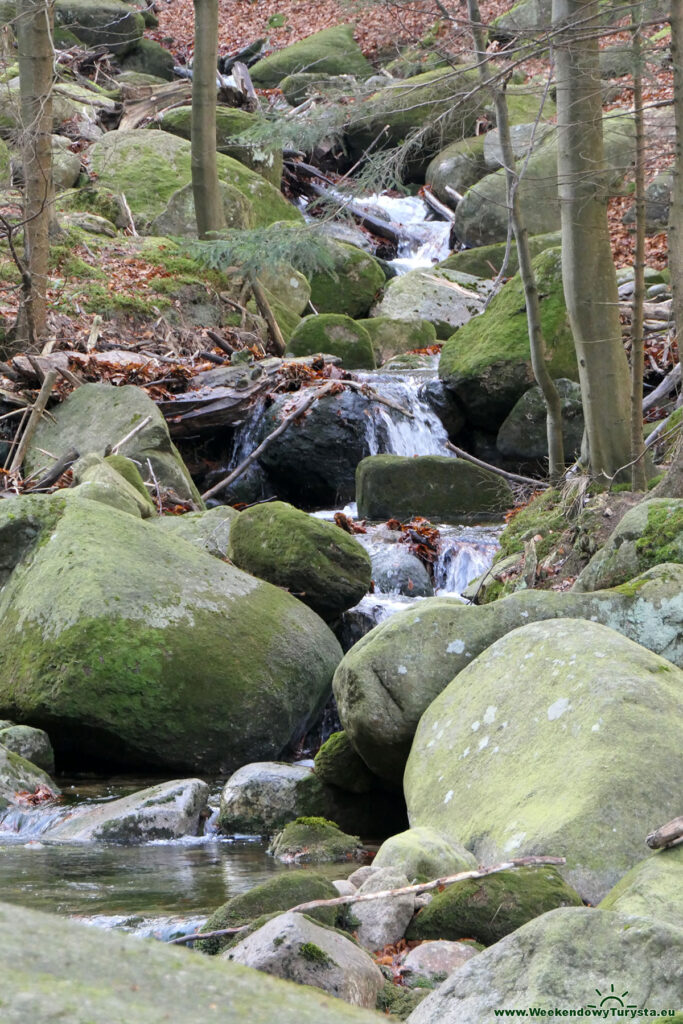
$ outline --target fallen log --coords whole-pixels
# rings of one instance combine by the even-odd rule
[[[681,380],[681,364],[677,362],[674,367],[658,385],[643,400],[642,407],[644,412],[657,404],[660,399],[665,398],[674,390]]]
[[[453,210],[441,201],[433,194],[429,188],[425,186],[420,193],[421,197],[427,205],[443,219],[453,223],[455,220],[455,214]]]
[[[347,905],[392,897],[423,893],[462,881],[480,878],[517,867],[533,865],[563,865],[567,862],[564,857],[541,856],[529,856],[510,860],[488,868],[480,868],[440,878],[424,883],[420,883],[382,891],[342,896],[326,900],[315,900],[302,903],[291,908],[288,912],[306,913],[314,909]],[[194,941],[236,934],[250,927],[250,923],[239,927],[217,930],[212,932],[196,933],[170,940],[169,944],[184,944]]]
[[[660,849],[679,844],[683,839],[683,816],[679,816],[657,829],[646,837],[646,843],[652,849]]]

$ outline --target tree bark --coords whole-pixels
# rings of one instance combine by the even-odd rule
[[[673,314],[676,327],[679,363],[683,374],[683,6],[679,0],[672,0],[670,13],[675,125],[675,159],[673,167],[673,186],[671,198],[668,232],[668,259],[671,276],[673,303]]]
[[[52,220],[51,209],[53,196],[51,135],[52,131],[52,97],[54,54],[52,39],[53,23],[52,5],[46,0],[18,0],[16,21],[19,69],[22,130],[21,135],[24,179],[24,242],[25,262],[31,282],[25,287],[17,325],[16,342],[30,350],[37,350],[47,325],[47,298],[50,225]]]
[[[563,286],[577,355],[590,467],[594,476],[611,478],[631,462],[630,387],[628,363],[622,342],[616,275],[612,258],[607,220],[606,168],[602,132],[601,85],[598,60],[599,0],[553,0],[553,24],[556,37],[557,116],[558,126],[558,178],[561,213]]]
[[[532,264],[525,219],[518,196],[519,177],[511,139],[507,102],[504,88],[491,72],[486,50],[486,41],[477,0],[467,0],[469,21],[474,40],[479,74],[483,87],[491,91],[495,105],[497,126],[505,171],[508,209],[517,246],[519,269],[525,296],[531,359],[535,379],[541,390],[546,408],[546,420],[549,462],[549,476],[551,483],[559,482],[565,467],[560,396],[548,369],[545,343],[542,331],[539,295]]]
[[[218,0],[194,0],[195,24],[192,96],[191,135],[191,168],[194,202],[199,238],[205,238],[212,232],[221,231],[225,224],[217,167],[216,132],[216,90],[218,27]]]
[[[637,11],[632,9],[632,38],[634,106],[636,141],[635,188],[635,229],[634,284],[631,323],[631,458],[633,462],[631,469],[631,486],[633,491],[645,491],[647,483],[643,430],[644,318],[645,286],[645,230],[646,226],[645,177],[645,146],[643,104],[643,61],[641,25],[642,7]]]

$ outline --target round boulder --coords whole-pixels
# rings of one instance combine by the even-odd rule
[[[375,359],[371,339],[364,327],[346,315],[330,313],[306,316],[293,331],[287,349],[288,354],[299,356],[313,355],[319,353],[328,353],[339,357],[345,369],[375,369]]]

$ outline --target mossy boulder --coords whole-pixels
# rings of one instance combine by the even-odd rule
[[[573,588],[578,591],[591,591],[618,586],[638,575],[647,569],[662,563],[683,563],[683,499],[665,498],[653,498],[641,502],[625,514],[606,543],[592,558],[580,574]]]
[[[494,243],[492,244],[454,252],[439,264],[440,267],[485,278],[494,278],[502,267],[507,247],[506,243]],[[559,231],[528,237],[529,248],[532,258],[551,248],[556,248],[561,245],[561,236]],[[516,241],[512,241],[506,266],[506,276],[510,277],[517,273],[519,267]]]
[[[379,262],[371,255],[352,245],[341,243],[331,242],[334,258],[334,267],[329,271],[318,271],[311,276],[311,302],[319,314],[331,313],[342,314],[354,318],[365,317],[385,282],[385,275]]]
[[[415,129],[423,129],[418,144],[409,152],[407,173],[413,178],[422,179],[430,160],[448,143],[472,134],[477,117],[485,105],[476,69],[460,67],[454,70],[433,70],[389,84],[362,102],[355,104],[345,130],[345,139],[351,155],[355,159],[359,158],[384,129],[382,145],[396,146],[405,141]]]
[[[39,787],[47,787],[57,795],[59,791],[50,776],[43,770],[0,742],[0,811],[15,803],[17,794],[21,792],[33,793]]]
[[[37,449],[44,448],[59,457],[73,447],[79,452],[103,455],[107,447],[118,443],[146,418],[150,416],[150,422],[121,447],[119,454],[125,455],[141,466],[145,477],[149,477],[148,459],[160,487],[173,489],[181,498],[201,502],[199,495],[177,450],[171,441],[167,424],[155,404],[143,390],[131,385],[116,387],[104,383],[82,385],[54,410],[53,417],[42,419],[26,458],[26,469],[30,474],[44,464],[44,457]]]
[[[501,1008],[527,1016],[531,1006],[549,1015],[582,1007],[584,1015],[596,1014],[603,994],[603,1014],[638,1013],[638,1008],[674,1008],[679,1004],[680,992],[676,966],[683,954],[683,930],[654,920],[581,907],[556,909],[536,918],[458,968],[418,1006],[410,1018],[412,1024],[489,1024]],[[635,1008],[627,1011],[610,993],[610,983]],[[629,979],[622,986],[620,978]]]
[[[508,228],[505,170],[501,168],[483,178],[467,191],[457,207],[453,230],[458,240],[470,247],[505,241]],[[541,234],[558,230],[560,226],[560,205],[557,180],[557,133],[553,132],[545,137],[529,158],[517,192],[529,234]],[[603,136],[606,166],[604,170],[596,172],[596,189],[607,195],[623,177],[630,167],[634,158],[634,123],[631,115],[606,115],[603,125]]]
[[[430,322],[434,327],[438,338],[443,340],[450,337],[454,331],[481,313],[486,295],[490,289],[490,284],[474,277],[438,267],[427,270],[414,270],[394,278],[388,284],[381,299],[372,309],[372,317],[385,317],[405,321]]]
[[[476,136],[463,138],[451,143],[433,157],[426,170],[425,179],[426,183],[440,200],[450,207],[454,207],[454,196],[447,191],[446,185],[462,195],[488,172],[484,157],[484,144],[485,134]]]
[[[209,932],[248,925],[264,915],[287,911],[300,904],[314,900],[334,899],[338,894],[331,881],[311,870],[302,869],[282,872],[246,892],[232,897],[213,912],[202,927],[200,931]],[[206,954],[215,955],[240,940],[238,936],[226,936],[199,940],[195,947]],[[335,907],[323,908],[311,910],[309,915],[316,920],[331,926],[335,924],[337,912]]]
[[[425,882],[477,868],[477,863],[473,855],[460,844],[444,833],[429,827],[417,827],[405,831],[389,838],[382,844],[373,861],[374,867],[390,867],[401,871],[410,881]]]
[[[279,189],[282,173],[282,153],[264,144],[259,145],[240,141],[238,137],[253,127],[257,121],[256,116],[240,109],[218,106],[216,113],[216,148],[219,153],[229,156],[260,174],[274,186]],[[161,112],[158,127],[164,130],[187,140],[191,140],[191,106],[181,106]]]
[[[332,75],[315,71],[298,72],[288,75],[279,83],[279,87],[288,103],[292,106],[297,106],[305,100],[310,95],[321,93],[330,99],[339,98],[343,96],[347,98],[359,90],[359,82],[353,75],[347,74]]]
[[[74,485],[73,493],[82,498],[100,502],[140,518],[148,518],[156,515],[156,508],[149,494],[146,490],[136,466],[131,462],[131,466],[136,472],[143,490],[140,490],[112,465],[98,455],[91,453],[77,460],[73,467]]]
[[[318,778],[327,785],[333,785],[350,792],[359,794],[368,793],[373,787],[374,777],[360,757],[352,747],[345,731],[339,731],[332,734],[320,748],[314,759],[314,769]],[[2,742],[2,733],[0,733],[0,742]]]
[[[377,1014],[347,1004],[309,987],[295,986],[228,962],[191,955],[186,951],[161,942],[142,940],[117,932],[84,927],[82,923],[4,903],[0,908],[0,969],[3,981],[3,998],[8,1006],[19,1007],[19,1017],[12,1008],[5,1013],[8,1024],[12,1020],[46,1021],[57,1015],[70,1024],[109,1024],[114,1021],[153,1022],[163,1017],[191,1024],[203,1024],[212,1019],[218,1024],[247,1020],[252,1024],[338,1024],[377,1024]],[[27,976],[27,951],[41,949],[41,954],[33,956],[30,981]]]
[[[153,521],[157,528],[168,534],[179,536],[220,559],[226,559],[231,525],[240,514],[229,506],[217,506],[204,511],[191,512],[180,515],[167,515],[158,517]]]
[[[50,773],[54,771],[54,754],[49,737],[45,731],[28,726],[9,724],[0,728],[0,744],[44,771]]]
[[[352,74],[364,79],[372,73],[372,69],[353,37],[353,25],[337,25],[313,34],[258,61],[250,70],[252,80],[257,87],[270,88],[278,85],[284,77],[296,72],[313,70],[317,73],[336,74]]]
[[[228,550],[229,557],[239,568],[288,590],[324,618],[333,620],[342,612],[356,604],[369,589],[371,580],[371,564],[369,555],[358,541],[335,524],[312,517],[284,502],[270,502],[251,507],[240,514],[232,524]]]
[[[102,114],[113,115],[116,110],[116,102],[103,91],[97,92],[71,82],[59,82],[52,87],[52,127],[54,132],[58,132],[66,122],[76,122],[81,133],[89,138],[102,132],[95,123]],[[0,134],[11,139],[21,127],[19,84],[17,78],[4,85],[0,102]]]
[[[366,329],[347,316],[340,314],[327,313],[305,317],[293,332],[287,347],[287,352],[296,356],[312,355],[318,353],[326,353],[339,356],[345,369],[374,369],[375,362],[371,339]]]
[[[55,7],[55,24],[62,29],[67,29],[78,37],[80,41],[90,47],[97,46],[106,46],[110,52],[120,55],[126,54],[142,40],[144,28],[144,17],[129,5],[118,0],[57,0]]]
[[[434,598],[420,602],[419,609],[406,609],[373,629],[345,655],[335,674],[334,689],[341,720],[355,749],[374,773],[393,785],[400,783],[418,722],[431,703],[474,659],[505,634],[529,622],[561,618],[579,618],[605,624],[683,668],[683,567],[672,565],[653,568],[624,588],[587,594],[526,590],[482,606],[466,606],[456,599]]]
[[[377,365],[380,366],[390,358],[417,349],[426,348],[436,343],[436,332],[433,324],[427,321],[395,319],[387,316],[381,316],[359,321],[370,335]]]
[[[421,456],[414,458],[391,455],[377,455],[366,458],[358,465],[356,477],[356,493],[359,515],[364,518],[383,520],[393,517],[408,519],[415,515],[421,515],[439,522],[458,523],[468,519],[499,518],[512,503],[512,493],[507,483],[499,476],[462,459],[454,459],[444,456]]]
[[[198,232],[192,183],[188,183],[172,193],[165,208],[151,223],[150,230],[154,236],[165,237],[186,237],[197,238]],[[218,182],[226,228],[231,229],[244,229],[254,226],[254,210],[252,204],[239,189],[224,182]]]
[[[466,880],[450,885],[440,892],[414,918],[406,934],[409,940],[472,938],[486,946],[491,945],[523,925],[544,913],[562,907],[582,905],[581,897],[563,880],[556,867],[539,865],[510,869],[476,879]]]
[[[100,187],[124,194],[140,229],[146,230],[151,222],[163,211],[174,192],[191,181],[190,142],[168,132],[134,129],[106,133],[90,150],[92,170],[97,174]],[[255,227],[262,227],[278,221],[302,222],[302,215],[282,194],[261,176],[229,156],[217,154],[219,180],[238,189],[253,205]]]
[[[599,904],[599,909],[615,911],[622,914],[644,916],[679,926],[683,918],[683,846],[679,845],[671,848],[660,850],[635,865],[606,895]]]
[[[501,425],[496,438],[496,446],[499,452],[506,456],[523,459],[540,459],[548,456],[547,423],[547,411],[540,387],[534,386],[523,394]],[[570,463],[580,452],[584,429],[584,421],[580,385],[568,379],[559,379],[554,382],[560,397],[562,430],[565,460]]]
[[[495,38],[507,39],[521,33],[538,31],[551,25],[552,15],[551,0],[519,0],[504,13],[493,19],[491,23],[491,31]]]
[[[674,750],[683,723],[682,670],[606,626],[579,618],[530,623],[507,634],[474,659],[426,710],[418,725],[403,779],[410,823],[441,828],[459,839],[483,863],[496,863],[508,857],[548,852],[567,858],[561,873],[585,899],[596,902],[642,857],[643,832],[673,817],[683,777],[683,758],[660,758],[661,746]]]
[[[314,863],[348,861],[363,858],[363,850],[359,837],[346,834],[333,822],[321,817],[300,817],[287,824],[284,829],[273,838],[268,851],[278,860],[284,863]]]
[[[166,49],[154,40],[142,37],[136,44],[120,61],[122,70],[150,75],[165,81],[174,81],[174,68],[176,62],[172,54]]]
[[[278,756],[288,743],[302,734],[328,696],[330,679],[342,652],[331,632],[314,613],[282,591],[212,557],[194,545],[116,509],[63,493],[43,498],[44,516],[36,514],[37,500],[19,498],[0,507],[0,538],[15,539],[14,568],[1,594],[0,614],[5,642],[0,677],[0,707],[12,720],[46,728],[52,737],[58,762],[83,767],[102,765],[179,770],[229,771],[251,760]]]
[[[443,346],[439,366],[439,376],[460,400],[470,424],[490,432],[497,430],[522,395],[535,382],[530,357],[525,298],[521,280],[518,273],[495,296],[484,313],[463,326]],[[546,359],[549,371],[554,378],[578,379],[576,356],[563,291],[560,249],[550,249],[535,257],[532,263],[540,296],[541,323],[546,347]]]

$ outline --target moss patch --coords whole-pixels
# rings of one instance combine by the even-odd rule
[[[286,825],[284,829],[274,837],[269,850],[279,861],[297,863],[335,861],[347,861],[361,856],[362,850],[359,837],[343,833],[335,823],[320,817],[300,817]]]

